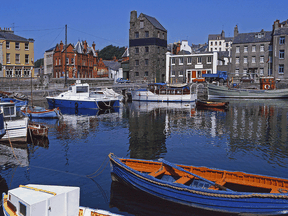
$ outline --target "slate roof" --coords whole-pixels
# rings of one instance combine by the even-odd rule
[[[217,38],[221,39],[225,39],[221,37],[221,34],[209,34],[208,36],[208,40],[217,40]]]
[[[233,37],[226,37],[225,40],[225,42],[233,41]]]
[[[219,51],[218,54],[218,59],[220,59],[224,60],[225,57],[227,57],[228,59],[229,55],[229,51]]]
[[[119,69],[121,66],[121,64],[117,61],[118,62],[112,61],[103,60],[103,62],[105,65],[107,67],[115,71],[119,70]]]
[[[261,31],[261,32],[243,33],[241,33],[234,37],[233,44],[253,43],[270,42],[272,39],[272,31]],[[259,34],[263,35],[263,37],[258,37]]]
[[[167,31],[159,22],[156,18],[143,14],[144,16],[145,17],[146,17],[149,22],[156,28],[160,30],[164,31],[168,32]]]
[[[190,52],[185,50],[181,50],[181,51],[176,54],[179,55],[187,55],[192,54]]]
[[[45,51],[45,52],[49,52],[54,50],[56,47],[57,46],[55,46],[51,48]]]
[[[75,44],[74,49],[77,53],[84,54],[84,41],[78,41],[76,45]],[[88,43],[87,45],[87,49],[86,53],[92,52],[93,54],[93,56],[97,57],[97,55],[94,49],[92,48],[94,47],[89,47]]]
[[[274,30],[274,34],[275,36],[282,35],[288,35],[288,28],[286,27],[281,27],[283,28],[279,28]]]
[[[0,31],[0,39],[6,40],[8,41],[12,41],[27,42],[33,40],[31,39],[27,39],[23,37],[18,36],[10,32],[8,32]]]

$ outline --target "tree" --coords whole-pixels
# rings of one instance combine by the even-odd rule
[[[126,48],[124,47],[120,47],[116,46],[118,47],[111,45],[109,45],[105,47],[101,50],[100,50],[99,54],[99,58],[101,58],[105,60],[112,60],[115,55],[117,59],[120,59],[125,51]]]
[[[38,59],[34,64],[34,67],[37,68],[41,67],[39,66],[44,66],[44,58],[40,58],[42,59]]]

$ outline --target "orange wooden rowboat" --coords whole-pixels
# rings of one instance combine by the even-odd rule
[[[243,172],[220,170],[212,168],[183,165],[175,165],[164,160],[156,161],[120,158],[111,153],[109,155],[112,167],[111,175],[113,180],[117,180],[125,183],[135,188],[166,200],[190,206],[195,207],[222,212],[235,213],[258,214],[281,214],[288,213],[288,179],[252,174]]]
[[[197,99],[196,102],[196,106],[198,107],[213,108],[228,108],[229,102],[225,102],[209,101],[204,101]]]

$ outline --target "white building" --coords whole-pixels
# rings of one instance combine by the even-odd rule
[[[231,53],[233,37],[225,37],[225,32],[222,30],[221,34],[210,34],[208,37],[208,42],[209,50],[210,52],[217,51],[229,51],[229,55],[230,57]]]

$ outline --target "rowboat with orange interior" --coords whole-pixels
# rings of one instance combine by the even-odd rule
[[[212,168],[183,165],[176,165],[162,159],[156,161],[125,158],[119,158],[110,152],[109,156],[111,164],[111,172],[112,180],[123,182],[135,188],[160,198],[170,201],[193,207],[220,212],[248,214],[288,214],[288,179],[252,174],[236,171],[232,171],[220,170]]]
[[[225,102],[205,100],[206,101],[197,99],[196,102],[196,107],[205,108],[220,108],[227,109],[229,105],[229,102]]]

